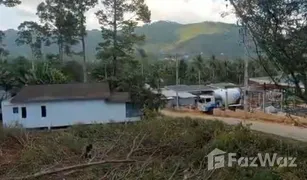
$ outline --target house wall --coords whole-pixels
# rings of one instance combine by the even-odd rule
[[[79,123],[85,124],[98,123],[119,122],[139,120],[139,117],[127,117],[129,113],[126,112],[126,103],[115,103],[107,102],[103,100],[94,100],[72,101],[63,101],[45,102],[37,103],[17,104],[13,104],[8,101],[2,101],[3,120],[3,124],[8,126],[13,124],[17,122],[26,128],[48,127],[65,126],[71,125]],[[22,118],[22,114],[21,107],[26,107],[27,114],[27,118]],[[41,106],[46,106],[46,117],[42,117],[41,110]],[[18,107],[18,114],[13,114],[13,107]]]

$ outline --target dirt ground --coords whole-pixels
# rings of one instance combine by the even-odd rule
[[[271,122],[262,120],[254,120],[248,119],[248,120],[240,118],[226,117],[220,117],[209,115],[204,114],[196,112],[179,112],[168,110],[162,110],[161,113],[166,116],[173,117],[186,117],[202,119],[207,120],[216,120],[221,121],[227,124],[234,125],[236,125],[241,123],[245,126],[248,126],[253,130],[276,135],[293,139],[301,141],[307,142],[307,128],[280,123]]]

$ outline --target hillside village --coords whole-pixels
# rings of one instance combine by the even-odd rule
[[[232,0],[225,2],[226,7],[232,7],[238,23],[234,24],[207,21],[183,24],[171,21],[160,20],[152,22],[156,12],[151,10],[150,1],[85,0],[73,1],[41,0],[35,7],[35,16],[39,21],[26,20],[14,29],[0,30],[0,179],[132,179],[174,179],[178,180],[197,179],[209,180],[250,179],[254,180],[271,179],[306,179],[307,116],[306,69],[306,17],[305,1],[296,0],[292,3],[284,0],[277,0],[269,3]],[[0,0],[0,17],[2,8],[18,11],[29,2],[17,0]],[[94,19],[100,26],[90,31],[86,23]],[[249,163],[250,158],[254,159],[254,165]],[[295,16],[302,17],[299,21]]]

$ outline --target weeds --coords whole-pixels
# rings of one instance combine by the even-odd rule
[[[252,179],[256,180],[269,179],[298,179],[306,176],[307,159],[306,144],[254,132],[242,126],[231,127],[219,122],[198,120],[186,118],[180,119],[174,119],[155,115],[154,117],[133,124],[83,125],[76,125],[64,131],[31,134],[21,147],[20,156],[5,167],[13,169],[8,173],[0,166],[1,179],[15,175],[24,176],[35,172],[65,167],[73,165],[104,160],[131,159],[137,163],[127,164],[103,164],[76,171],[65,172],[57,174],[55,178],[76,179],[114,179],[183,179],[217,179],[223,180],[242,179]],[[254,156],[258,153],[273,152],[283,155],[297,157],[298,168],[241,168],[237,167],[208,171],[206,155],[215,148],[219,148],[227,152],[235,152],[240,156]],[[94,158],[84,160],[81,156],[84,146],[89,143],[93,144]],[[10,136],[6,135],[2,137],[2,142],[6,142]],[[54,174],[40,179],[55,179]],[[19,138],[25,135],[14,135]]]

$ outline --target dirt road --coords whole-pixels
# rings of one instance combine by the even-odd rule
[[[298,127],[294,126],[280,124],[274,123],[257,121],[245,120],[245,121],[241,119],[231,118],[217,117],[200,114],[196,114],[183,112],[177,112],[165,110],[162,110],[161,113],[167,116],[174,117],[184,117],[197,118],[207,120],[218,120],[230,125],[236,125],[241,123],[241,121],[243,125],[246,125],[250,124],[250,129],[266,133],[277,135],[284,137],[290,138],[301,141],[307,142],[307,128]]]

